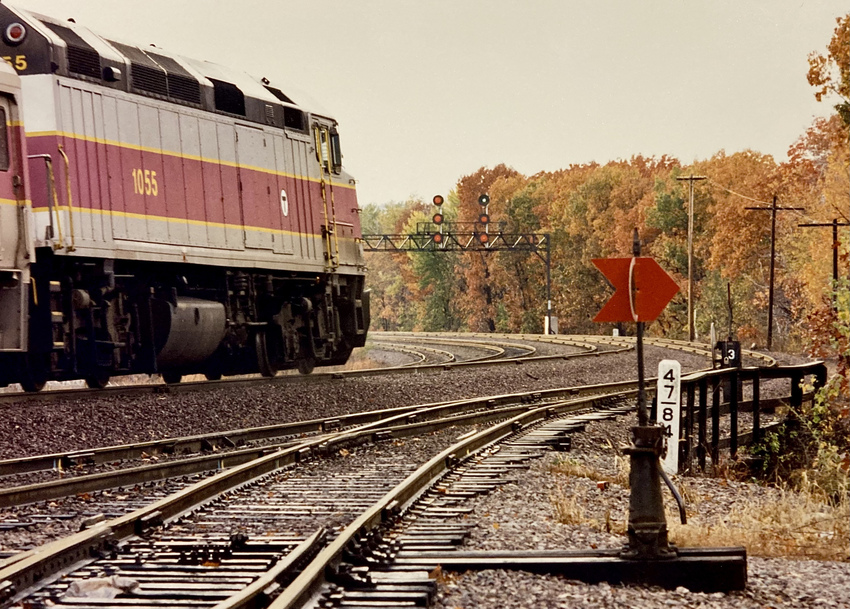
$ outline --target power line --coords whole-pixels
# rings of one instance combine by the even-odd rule
[[[745,210],[766,211],[771,212],[771,249],[770,268],[769,291],[768,318],[767,345],[769,351],[772,346],[773,313],[774,295],[775,253],[776,233],[776,216],[778,211],[805,211],[805,208],[795,207],[783,207],[777,206],[777,197],[775,194],[769,207],[746,207]]]
[[[742,194],[725,187],[716,182],[710,178],[708,178],[709,183],[716,186],[722,190],[726,191],[728,193],[753,202],[767,205],[771,205],[771,203],[766,201],[756,199]]]

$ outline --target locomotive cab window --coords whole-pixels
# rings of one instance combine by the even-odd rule
[[[331,164],[333,173],[337,174],[341,173],[342,167],[342,158],[339,135],[335,128],[330,131],[330,142]]]
[[[340,174],[342,169],[342,158],[338,132],[335,127],[330,129],[327,127],[316,124],[314,130],[316,149],[316,156],[323,170],[329,173]]]
[[[9,168],[9,156],[8,135],[8,131],[6,119],[6,111],[5,107],[0,106],[0,171],[6,172]]]
[[[327,128],[318,125],[314,125],[314,130],[316,153],[317,158],[323,171],[329,171],[328,131]]]

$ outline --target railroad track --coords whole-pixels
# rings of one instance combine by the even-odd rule
[[[636,388],[636,382],[627,381],[621,383],[536,391],[377,410],[337,417],[145,442],[65,453],[58,453],[0,461],[0,474],[4,479],[4,488],[0,489],[0,507],[10,507],[123,486],[130,487],[164,479],[226,469],[283,449],[302,444],[305,436],[313,436],[313,442],[329,441],[350,429],[360,429],[377,436],[397,434],[402,430],[428,429],[433,419],[439,424],[456,421],[452,417],[470,418],[480,412],[484,418],[506,416],[532,403],[600,393],[609,389],[630,390]],[[58,479],[30,484],[14,485],[13,477],[36,472],[53,472]],[[167,461],[138,465],[141,460],[167,456]],[[104,464],[110,465],[106,472],[84,473]],[[256,447],[237,448],[243,444],[259,443]],[[124,463],[124,467],[117,467],[116,462]]]
[[[412,361],[401,365],[355,370],[336,370],[325,372],[315,372],[309,375],[283,374],[271,378],[259,377],[237,377],[211,381],[187,381],[176,384],[153,382],[129,385],[110,385],[102,389],[93,389],[74,387],[62,387],[37,393],[31,393],[10,391],[0,394],[0,404],[9,403],[44,402],[81,399],[92,397],[165,393],[182,393],[217,390],[223,387],[238,388],[270,383],[279,384],[318,383],[333,379],[341,379],[383,375],[416,373],[435,369],[516,364],[528,361],[568,359],[578,357],[597,356],[604,352],[613,352],[634,348],[627,344],[609,346],[608,351],[602,351],[591,341],[563,337],[556,344],[572,348],[574,352],[555,355],[536,355],[533,347],[526,345],[519,346],[509,343],[510,335],[498,335],[498,339],[504,341],[504,345],[495,345],[488,335],[465,335],[470,339],[458,339],[456,334],[437,334],[419,335],[422,340],[486,351],[486,355],[460,361],[448,350],[420,345],[398,344],[402,337],[416,343],[416,335],[401,333],[377,333],[390,339],[390,343],[384,347],[388,350],[401,351],[411,357]],[[543,337],[525,334],[523,341],[539,340]],[[376,345],[382,341],[372,340]],[[440,360],[430,362],[428,358]]]
[[[430,422],[409,423],[408,412],[286,448],[206,478],[170,496],[119,518],[93,523],[89,529],[41,548],[17,554],[0,563],[0,589],[7,605],[18,601],[34,606],[44,603],[78,607],[93,606],[242,606],[233,599],[272,594],[293,575],[286,575],[316,551],[326,536],[334,540],[318,554],[326,557],[346,534],[335,535],[338,530],[361,529],[361,523],[396,511],[402,498],[418,494],[425,483],[435,479],[446,465],[459,461],[503,432],[513,434],[525,426],[561,415],[601,408],[611,397],[567,397],[576,390],[563,390],[562,394],[537,392],[511,407],[490,403],[488,412],[466,413],[459,403],[428,408],[456,413]],[[388,440],[448,426],[478,424],[495,420],[508,421],[469,435],[451,449],[452,458],[431,459],[424,469],[390,456],[368,471],[352,471],[353,481],[337,477],[329,484],[326,472],[315,477],[320,486],[311,490],[297,474],[314,458],[337,453],[368,440]],[[142,587],[126,599],[112,603],[69,597],[69,585],[93,579],[99,584],[114,574],[140,582]],[[305,531],[304,514],[314,514],[322,524]],[[386,490],[407,479],[406,490]],[[294,499],[284,507],[277,499],[290,496]],[[302,569],[300,578],[310,571],[312,563]],[[563,434],[557,434],[555,446],[564,440]],[[613,387],[597,387],[596,391],[612,391]]]

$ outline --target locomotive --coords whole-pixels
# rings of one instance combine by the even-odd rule
[[[102,36],[71,21],[63,21],[0,4],[0,143],[0,387],[18,381],[26,391],[39,391],[48,380],[84,379],[90,387],[102,387],[115,375],[159,373],[170,384],[191,373],[211,378],[257,372],[269,377],[288,367],[308,374],[316,366],[344,364],[353,348],[364,345],[369,319],[369,292],[364,287],[365,268],[354,179],[343,169],[338,124],[333,118],[288,89],[225,67]]]

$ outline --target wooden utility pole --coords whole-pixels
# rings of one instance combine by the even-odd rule
[[[707,179],[707,176],[694,176],[692,173],[689,177],[682,176],[675,178],[679,181],[688,181],[689,191],[688,218],[688,231],[687,235],[688,257],[688,340],[692,342],[695,338],[694,321],[693,292],[694,292],[693,285],[694,281],[693,274],[693,243],[694,221],[694,181],[703,180]]]
[[[804,208],[798,207],[781,207],[777,206],[777,196],[774,194],[771,207],[745,207],[746,210],[771,211],[771,243],[770,266],[769,289],[769,300],[767,342],[767,349],[771,351],[772,345],[773,312],[774,298],[775,255],[776,229],[776,216],[778,211],[804,211]]]
[[[832,277],[834,284],[838,282],[838,256],[839,250],[838,227],[841,226],[843,227],[850,226],[850,222],[839,222],[838,219],[833,219],[831,223],[812,223],[798,224],[799,227],[832,227],[833,242],[832,244],[833,254],[832,258],[833,268]]]

